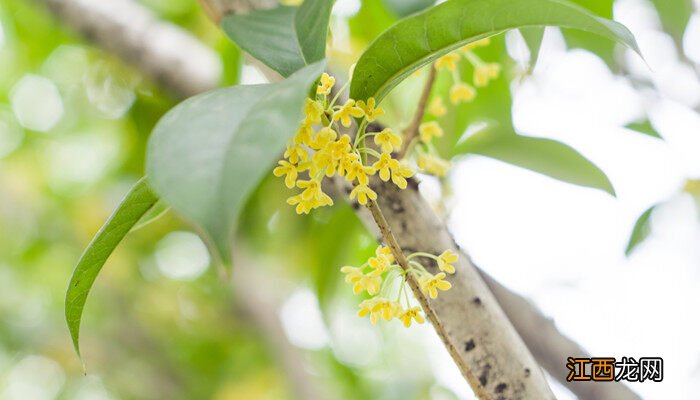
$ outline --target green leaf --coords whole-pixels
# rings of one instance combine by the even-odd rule
[[[625,128],[632,130],[636,132],[660,139],[663,139],[661,135],[656,130],[648,119],[646,119],[641,121],[629,123],[630,124],[625,125]]]
[[[325,62],[319,62],[304,68],[282,82],[263,85],[238,86],[214,90],[186,100],[167,113],[156,126],[148,144],[147,159],[147,172],[154,188],[174,210],[203,228],[203,236],[213,254],[228,264],[230,260],[230,243],[233,229],[240,211],[250,195],[278,158],[285,145],[293,135],[302,117],[302,108],[310,87],[315,82],[325,66]]]
[[[540,173],[562,181],[582,186],[600,189],[615,196],[614,188],[604,172],[574,149],[560,142],[549,139],[529,137],[505,133],[492,129],[486,128],[467,138],[462,145],[468,153],[479,154]]]
[[[435,0],[384,0],[382,1],[385,5],[391,12],[399,17],[404,17],[425,9],[435,4]]]
[[[305,66],[324,59],[330,14],[333,4],[333,0],[305,0],[300,7],[291,7],[281,6],[273,9],[252,11],[246,14],[232,14],[225,16],[222,22],[222,28],[227,35],[243,49],[277,72],[286,77]]]
[[[651,231],[650,219],[653,212],[656,206],[654,205],[641,214],[637,220],[634,226],[627,246],[625,252],[626,255],[629,256],[637,246],[647,238]]]
[[[528,48],[530,53],[528,69],[530,72],[535,69],[536,63],[538,58],[545,30],[545,27],[527,27],[519,29]]]
[[[562,33],[569,48],[579,48],[587,50],[599,56],[611,68],[615,68],[615,59],[614,55],[615,47],[615,43],[608,40],[604,39],[597,35],[578,30],[562,29]],[[570,0],[580,6],[588,10],[595,15],[602,18],[612,19],[613,15],[613,0]]]
[[[76,353],[80,356],[79,339],[79,332],[82,314],[88,294],[98,274],[108,258],[121,241],[131,229],[153,206],[158,200],[145,178],[141,178],[125,197],[109,219],[95,236],[82,255],[75,268],[65,297],[65,316]]]
[[[131,232],[137,231],[146,226],[156,221],[162,217],[167,214],[170,208],[164,201],[159,200],[152,206],[150,210],[143,215],[135,226],[131,230]]]
[[[671,34],[679,47],[679,50],[682,51],[682,42],[685,29],[693,12],[692,0],[651,0],[658,13],[663,26],[666,31]]]
[[[638,47],[632,34],[621,24],[597,17],[580,7],[563,0],[451,0],[400,21],[378,37],[361,56],[356,66],[351,87],[351,98],[363,101],[372,96],[380,100],[395,86],[418,69],[440,57],[466,44],[507,30],[533,26],[558,26],[579,29],[600,35],[612,40],[621,42],[638,52]]]

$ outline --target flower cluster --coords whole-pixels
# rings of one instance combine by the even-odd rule
[[[451,289],[451,284],[445,280],[446,276],[455,272],[454,264],[458,261],[458,255],[448,249],[438,256],[428,253],[418,252],[410,254],[407,258],[409,265],[407,270],[402,269],[395,261],[391,248],[380,245],[376,250],[375,255],[359,267],[347,266],[341,267],[341,272],[345,274],[345,281],[351,285],[354,294],[358,295],[366,291],[370,298],[363,301],[359,304],[358,317],[369,316],[371,323],[375,324],[381,319],[388,321],[395,318],[402,322],[407,328],[414,322],[421,324],[425,321],[420,307],[411,305],[406,284],[409,275],[418,281],[423,293],[433,299],[437,298],[439,291],[445,291]],[[422,264],[412,259],[416,257],[424,257],[434,259],[440,272],[435,274],[429,273]],[[397,278],[401,279],[397,288],[390,284]]]
[[[468,44],[456,51],[440,57],[435,61],[434,68],[438,71],[447,71],[451,73],[453,82],[449,92],[449,101],[454,105],[474,100],[477,94],[477,88],[484,87],[499,76],[502,67],[497,63],[488,63],[483,61],[472,51],[476,48],[486,46],[491,42],[486,38]],[[442,159],[430,141],[443,135],[442,129],[435,120],[445,115],[448,111],[444,101],[441,97],[435,97],[429,104],[426,110],[433,120],[423,123],[419,128],[419,145],[413,148],[417,166],[423,172],[441,177],[446,174],[450,166],[449,161]],[[458,65],[463,57],[473,66],[474,72],[471,84],[463,81],[458,70]]]
[[[341,90],[330,100],[331,92],[335,84],[335,79],[324,72],[316,89],[315,99],[307,99],[304,108],[304,118],[284,154],[284,160],[280,160],[273,172],[275,176],[283,177],[287,187],[291,189],[295,187],[303,190],[286,201],[291,205],[296,206],[296,213],[307,214],[313,209],[333,204],[332,199],[322,191],[322,182],[324,178],[336,175],[343,177],[352,183],[354,187],[350,194],[350,199],[356,199],[362,205],[377,198],[377,194],[369,187],[369,177],[378,173],[380,180],[391,181],[401,189],[407,188],[407,179],[414,174],[412,168],[392,157],[391,153],[399,149],[403,140],[390,129],[385,129],[380,132],[365,132],[366,125],[384,114],[384,110],[378,107],[374,98],[369,98],[366,102],[349,99],[342,105],[336,103]],[[341,127],[349,128],[355,119],[361,119],[355,140],[346,134],[339,134]],[[364,145],[366,139],[372,136],[381,153]],[[368,157],[374,157],[377,161],[368,163]],[[308,179],[300,179],[301,174],[308,174]]]

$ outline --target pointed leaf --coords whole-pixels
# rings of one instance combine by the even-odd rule
[[[530,71],[534,70],[539,54],[542,42],[544,35],[545,27],[526,27],[519,30],[529,50],[530,55],[528,69]]]
[[[585,9],[563,0],[451,0],[404,19],[394,25],[377,38],[361,56],[355,68],[351,89],[351,97],[357,100],[365,100],[371,96],[380,100],[396,85],[419,68],[448,53],[466,44],[507,30],[533,26],[555,26],[568,27],[588,31],[622,43],[639,52],[637,45],[631,33],[621,24],[597,17]]]
[[[683,38],[684,33],[693,11],[693,7],[692,0],[651,0],[658,13],[664,29],[673,36],[677,44],[682,46]]]
[[[654,205],[641,214],[637,220],[634,226],[627,246],[625,252],[626,255],[629,256],[637,246],[647,238],[651,231],[650,219],[653,212],[656,206]]]
[[[614,196],[615,192],[611,183],[605,174],[594,164],[572,148],[560,142],[549,139],[520,136],[513,134],[505,134],[495,130],[485,129],[466,139],[463,144],[468,153],[479,154],[540,173],[562,181],[582,186],[600,189]]]
[[[108,258],[117,246],[130,230],[141,218],[158,200],[145,178],[139,180],[125,197],[109,219],[96,235],[86,249],[75,267],[65,298],[65,315],[76,353],[80,356],[79,339],[79,332],[82,314],[88,294],[98,274]]]
[[[201,227],[214,256],[227,263],[230,257],[230,242],[233,229],[239,213],[251,193],[266,174],[296,130],[302,115],[302,107],[310,87],[317,79],[326,63],[320,62],[306,67],[279,83],[260,85],[238,86],[214,90],[186,100],[167,113],[158,123],[149,141],[147,155],[147,171],[154,188],[173,209]]]
[[[290,7],[282,6],[267,10],[258,10],[245,14],[233,14],[223,17],[222,26],[225,33],[243,49],[277,72],[286,77],[305,66],[321,60],[325,57],[326,41],[331,10],[333,5],[333,0],[307,0],[298,7]]]
[[[662,137],[654,127],[648,119],[630,123],[624,126],[626,128],[632,130],[636,132],[660,139],[664,139]]]

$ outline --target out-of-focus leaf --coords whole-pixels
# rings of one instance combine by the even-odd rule
[[[368,1],[363,1],[360,9],[357,14],[349,19],[349,26],[352,39],[360,45],[366,45],[372,41],[397,21],[396,15],[389,11],[384,2],[373,0]]]
[[[532,26],[560,26],[585,30],[625,44],[638,52],[638,47],[632,34],[621,24],[597,17],[578,6],[561,0],[451,0],[400,21],[379,36],[361,56],[355,68],[351,88],[351,97],[358,100],[374,97],[380,100],[395,86],[418,69],[440,57],[466,44],[507,30]]]
[[[597,35],[579,30],[563,29],[562,32],[569,48],[581,48],[589,51],[601,57],[611,68],[615,66],[614,51],[616,44]],[[613,15],[613,0],[570,0],[578,5],[588,10],[600,18],[612,19]]]
[[[637,246],[647,238],[651,231],[650,220],[652,214],[656,206],[654,205],[641,214],[637,220],[634,226],[625,251],[625,255],[629,256]]]
[[[108,258],[121,241],[131,229],[153,206],[159,199],[151,189],[145,177],[137,182],[93,239],[82,255],[75,268],[65,297],[65,315],[76,353],[80,356],[79,339],[79,332],[82,314],[88,294],[98,274]]]
[[[226,34],[243,49],[277,72],[286,77],[305,66],[322,60],[325,56],[326,41],[331,10],[333,5],[333,0],[306,0],[298,7],[290,7],[282,6],[267,10],[258,10],[245,14],[232,14],[225,17],[222,22],[222,27]]]
[[[604,172],[574,149],[560,142],[549,139],[520,136],[486,128],[474,134],[465,140],[463,145],[467,153],[479,154],[540,173],[562,181],[582,186],[600,189],[615,196],[614,188]]]
[[[527,27],[525,28],[521,28],[520,32],[523,38],[526,43],[530,53],[528,69],[532,71],[535,67],[539,54],[544,34],[545,28],[543,27]]]
[[[625,124],[625,128],[656,138],[663,139],[661,135],[656,130],[648,119],[644,119],[646,120],[635,122],[630,123],[626,125]]]
[[[393,13],[399,17],[404,17],[412,14],[422,10],[431,6],[435,4],[435,0],[382,0],[386,7]]]
[[[692,0],[652,0],[653,3],[658,13],[664,29],[673,36],[677,44],[682,45],[683,34],[693,12]]]
[[[325,67],[325,62],[318,62],[302,69],[282,82],[264,85],[238,86],[214,90],[186,100],[167,113],[156,126],[148,144],[147,159],[147,171],[154,188],[172,208],[203,228],[204,238],[213,254],[228,264],[230,260],[230,242],[233,229],[239,213],[251,193],[262,179],[293,134],[302,116],[302,107],[308,91]]]

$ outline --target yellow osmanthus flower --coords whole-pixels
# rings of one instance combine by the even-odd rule
[[[432,122],[427,122],[420,125],[419,129],[419,133],[421,141],[427,143],[431,141],[433,137],[443,137],[443,131],[439,124],[435,121],[430,121]]]
[[[452,71],[456,71],[456,63],[459,61],[460,57],[457,53],[450,53],[438,58],[435,62],[435,68],[439,71],[445,69]]]
[[[476,92],[475,88],[467,84],[462,82],[458,82],[453,85],[450,90],[450,99],[452,103],[456,105],[461,102],[468,102],[473,100],[476,96]]]
[[[374,295],[378,293],[380,289],[382,281],[382,277],[369,274],[365,274],[355,281],[353,288],[353,293],[358,294],[366,290],[369,295]]]
[[[349,127],[352,122],[352,117],[359,118],[364,116],[364,111],[360,108],[355,105],[356,104],[354,100],[350,99],[333,114],[333,121],[338,121],[339,120],[344,127]]]
[[[361,318],[368,315],[370,316],[370,322],[375,326],[380,318],[384,318],[387,321],[394,317],[396,305],[389,300],[382,297],[376,297],[363,301],[359,306],[360,309],[357,314]]]
[[[311,175],[316,176],[320,171],[324,171],[326,176],[331,177],[336,172],[336,168],[339,162],[333,158],[331,150],[327,146],[314,154],[312,158],[313,164],[311,170]]]
[[[363,184],[359,184],[352,190],[349,196],[351,200],[357,197],[358,202],[362,205],[367,205],[368,199],[373,200],[377,200],[377,194],[368,186]]]
[[[314,207],[313,202],[303,200],[300,194],[288,198],[287,203],[291,205],[296,205],[295,210],[297,214],[308,214]]]
[[[418,307],[411,307],[410,309],[397,311],[397,317],[403,324],[407,328],[411,326],[412,320],[419,324],[423,324],[425,321],[421,313],[421,309]]]
[[[277,163],[280,165],[273,170],[273,174],[278,177],[285,176],[285,184],[287,188],[291,188],[295,187],[296,181],[298,177],[298,173],[297,166],[285,160],[281,160]]]
[[[386,321],[391,320],[395,315],[400,306],[397,302],[391,301],[387,299],[383,298],[379,298],[375,303],[372,308],[372,313],[382,317]]]
[[[331,76],[324,72],[321,77],[320,82],[317,88],[317,94],[324,95],[329,95],[335,83],[335,78]]]
[[[337,132],[330,127],[322,127],[316,134],[316,135],[308,146],[315,150],[320,150],[326,147],[326,146],[337,138]]]
[[[424,277],[421,281],[421,288],[424,293],[429,295],[433,299],[437,298],[438,294],[438,290],[445,291],[449,290],[451,288],[451,284],[444,280],[447,274],[441,272],[433,276],[428,277]]]
[[[389,263],[393,263],[395,258],[394,257],[393,253],[390,247],[379,245],[375,251],[376,256],[378,257],[382,256],[386,258],[387,259]]]
[[[368,122],[373,122],[376,118],[381,116],[385,114],[385,111],[381,108],[375,108],[376,104],[376,101],[374,97],[370,97],[367,101],[367,103],[361,100],[356,103],[357,107],[363,110],[365,116]]]
[[[304,123],[309,125],[313,124],[317,124],[321,123],[321,118],[324,112],[323,105],[316,101],[307,98],[303,110],[305,115],[305,119]]]
[[[282,5],[289,6],[298,6],[302,4],[304,0],[280,0],[280,4]]]
[[[428,107],[428,113],[436,117],[440,117],[444,116],[447,112],[447,110],[441,97],[435,97],[431,102]]]
[[[352,149],[350,142],[351,142],[350,136],[344,133],[337,141],[329,143],[328,147],[334,160],[338,161],[345,157]]]
[[[358,281],[363,275],[362,268],[360,268],[349,266],[345,266],[341,268],[341,272],[347,275],[345,277],[345,282],[348,283],[354,283]]]
[[[402,142],[401,138],[395,134],[394,135],[393,131],[389,128],[383,130],[375,135],[374,140],[375,144],[381,147],[381,151],[384,153],[390,153],[400,147]]]
[[[288,159],[292,164],[298,164],[307,160],[308,160],[308,153],[304,148],[297,144],[293,146],[288,147],[283,156]]]
[[[450,162],[439,157],[426,154],[422,154],[418,156],[417,163],[418,167],[422,170],[430,174],[440,177],[446,175],[446,174],[450,166]]]
[[[402,161],[399,164],[398,168],[392,169],[392,181],[395,185],[401,189],[405,189],[407,186],[407,182],[406,178],[412,177],[415,173],[409,165]]]
[[[373,165],[374,169],[378,171],[380,179],[386,182],[391,178],[393,183],[397,185],[399,188],[404,189],[407,187],[407,183],[406,179],[414,175],[414,171],[407,164],[398,162],[397,160],[391,158],[388,153],[382,153],[380,157]]]
[[[495,79],[499,76],[501,68],[500,64],[496,63],[483,63],[475,66],[474,75],[474,85],[478,87],[484,87],[488,85],[490,81]]]
[[[452,274],[455,272],[455,268],[453,264],[457,262],[459,258],[457,254],[448,249],[446,250],[437,257],[438,268],[442,271]]]
[[[310,124],[302,123],[299,128],[293,139],[295,144],[300,144],[309,145],[311,144],[314,133],[313,127]]]
[[[488,46],[490,43],[490,38],[484,38],[468,44],[460,48],[460,51],[464,52],[468,52],[476,48]]]
[[[351,182],[356,179],[362,185],[368,185],[369,181],[368,175],[374,175],[376,171],[373,167],[363,165],[359,160],[353,162],[349,167],[346,172],[346,179]]]
[[[373,165],[374,169],[379,172],[379,176],[382,181],[389,181],[392,169],[398,168],[398,161],[392,158],[389,153],[382,153],[380,157]]]
[[[345,154],[338,162],[337,168],[337,172],[339,176],[345,176],[350,169],[353,164],[360,159],[359,155],[350,152]]]
[[[368,261],[369,266],[374,270],[369,274],[376,275],[380,275],[389,270],[391,263],[387,257],[381,256],[371,257]]]

